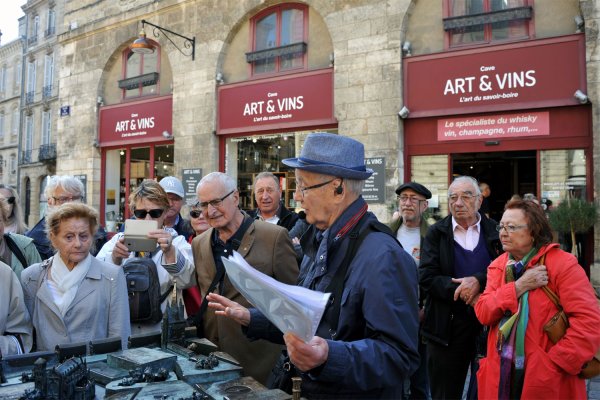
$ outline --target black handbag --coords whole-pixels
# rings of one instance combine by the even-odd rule
[[[284,391],[289,394],[292,394],[292,378],[297,376],[297,372],[290,360],[286,350],[282,350],[282,353],[273,368],[267,380],[266,385],[269,389],[279,389]]]

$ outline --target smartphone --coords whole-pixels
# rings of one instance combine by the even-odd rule
[[[125,221],[124,238],[125,238],[124,242],[130,251],[140,252],[141,251],[148,251],[150,252],[156,250],[157,244],[157,239],[148,238],[147,236],[150,231],[158,229],[157,221],[153,220],[137,220],[129,219]]]

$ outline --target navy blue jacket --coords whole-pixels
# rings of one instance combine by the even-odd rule
[[[428,339],[443,345],[448,345],[452,336],[450,323],[455,314],[461,316],[467,316],[474,325],[478,323],[472,308],[461,301],[454,301],[453,297],[458,284],[451,281],[454,276],[454,235],[452,229],[452,216],[449,215],[430,227],[423,243],[419,272],[421,291],[426,296],[425,305],[425,318],[423,322],[422,335]],[[495,228],[497,223],[493,220],[481,215],[480,227],[482,231],[485,244],[491,260],[495,259],[503,252],[498,233]],[[487,281],[487,271],[474,275],[479,282],[481,293],[485,288]]]
[[[302,394],[308,398],[395,398],[402,398],[402,383],[417,367],[419,360],[417,349],[418,335],[417,278],[413,260],[401,247],[393,237],[381,232],[372,232],[367,235],[349,266],[343,292],[336,338],[326,337],[329,349],[327,362],[313,371],[302,374]],[[340,230],[365,204],[361,196],[324,232],[322,241],[318,244],[313,242],[313,248],[306,248],[300,274],[301,287],[313,287],[318,291],[325,291],[348,249],[349,239],[347,234],[337,241],[333,239]],[[251,309],[251,322],[246,331],[249,338],[262,338],[283,344],[282,334],[257,310]],[[371,212],[364,215],[366,222],[377,219]]]
[[[55,252],[46,233],[46,222],[44,216],[33,228],[25,233],[25,236],[32,238],[37,249],[42,259],[45,260],[53,256]],[[107,235],[106,231],[102,226],[98,226],[98,229],[94,238],[94,244],[90,251],[91,254],[95,256],[107,241]]]

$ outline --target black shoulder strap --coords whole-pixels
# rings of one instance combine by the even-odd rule
[[[225,267],[217,268],[217,272],[207,291],[204,295],[200,308],[194,317],[195,324],[198,332],[198,336],[199,338],[202,326],[202,318],[208,306],[208,303],[206,297],[215,290],[218,284],[223,280],[225,273]],[[255,220],[246,215],[241,226],[235,234],[232,240],[234,250],[237,250],[245,233]]]
[[[4,239],[7,245],[11,251],[17,258],[22,265],[24,269],[28,267],[29,266],[27,261],[24,255],[18,246],[13,240],[8,233],[4,233]]]
[[[363,241],[368,234],[372,232],[382,232],[387,234],[396,239],[388,226],[376,220],[368,222],[366,228],[360,231],[365,222],[364,216],[355,226],[349,234],[350,243],[348,249],[342,262],[335,273],[325,292],[331,293],[325,312],[318,329],[317,336],[326,337],[322,335],[329,334],[333,340],[336,338],[341,304],[341,298],[343,290],[347,277],[347,272],[349,265],[355,256]]]

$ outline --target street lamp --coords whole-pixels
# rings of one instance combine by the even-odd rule
[[[146,34],[144,28],[146,24],[153,27],[153,33],[155,37],[159,38],[161,33],[183,54],[187,56],[191,56],[193,61],[195,58],[195,37],[190,38],[167,29],[151,23],[145,20],[141,20],[142,26],[142,30],[140,31],[139,38],[134,41],[130,46],[132,52],[140,54],[150,54],[154,52],[154,47],[146,38]],[[174,35],[184,39],[183,46],[185,49],[192,50],[189,54],[183,51],[180,47],[175,44],[168,34]]]

